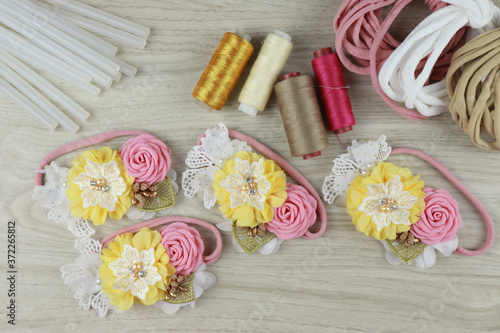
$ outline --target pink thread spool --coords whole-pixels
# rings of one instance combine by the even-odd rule
[[[320,98],[319,98],[323,105],[326,119],[329,129],[337,135],[343,133],[351,131],[356,122],[355,121],[349,96],[339,59],[336,53],[334,53],[331,47],[327,47],[314,52],[314,58],[312,61],[312,66],[319,86]]]

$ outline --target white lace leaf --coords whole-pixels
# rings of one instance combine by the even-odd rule
[[[386,138],[383,134],[377,141],[359,142],[353,141],[346,154],[341,155],[333,161],[332,173],[326,177],[322,189],[324,199],[327,203],[332,204],[337,196],[346,194],[353,179],[358,175],[388,158],[392,150],[386,142]]]
[[[219,127],[212,128],[205,130],[205,136],[201,140],[201,144],[195,147],[189,152],[186,160],[187,170],[183,172],[182,179],[182,187],[186,197],[191,198],[197,193],[203,192],[204,196],[204,205],[208,210],[215,205],[215,198],[212,187],[213,177],[216,171],[222,167],[224,161],[233,157],[237,153],[241,151],[251,152],[251,148],[246,142],[238,140],[230,140],[227,129],[224,124],[219,124]]]
[[[106,316],[107,313],[111,305],[110,306],[110,301],[107,295],[101,290],[96,296],[92,298],[91,302],[91,306],[95,309],[98,310],[99,316],[102,317]]]
[[[109,299],[102,291],[101,285],[98,282],[98,272],[102,262],[100,255],[102,246],[99,242],[93,239],[85,237],[75,240],[75,248],[82,254],[75,259],[75,263],[71,264],[63,265],[60,270],[65,283],[74,293],[74,298],[79,300],[79,305],[88,310],[92,307],[98,311],[101,317],[105,316],[110,306]]]
[[[48,209],[48,218],[59,224],[63,224],[67,226],[68,230],[73,233],[76,237],[88,237],[94,234],[95,230],[89,225],[88,221],[81,218],[77,218],[72,215],[70,208],[70,201],[65,194],[68,170],[69,169],[60,167],[54,162],[52,162],[43,169],[46,176],[45,185],[35,187],[33,195],[33,199],[39,203],[44,208]]]

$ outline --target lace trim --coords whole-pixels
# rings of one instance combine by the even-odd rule
[[[251,152],[251,147],[244,141],[229,139],[228,130],[224,124],[219,124],[219,127],[208,129],[205,132],[205,137],[201,139],[201,144],[195,147],[189,152],[186,160],[187,170],[183,172],[182,182],[182,186],[185,196],[192,199],[197,193],[204,192],[204,204],[207,209],[212,208],[216,202],[214,191],[212,187],[213,177],[216,171],[221,168],[225,160],[232,158],[237,153],[241,151]]]
[[[73,233],[77,237],[89,237],[95,233],[95,231],[90,225],[87,220],[81,218],[77,218],[72,215],[70,209],[70,202],[65,193],[69,168],[59,167],[56,162],[52,162],[45,167],[43,172],[46,176],[46,183],[41,186],[37,186],[34,188],[33,199],[39,203],[44,208],[48,210],[48,218],[58,223],[66,225],[69,231]]]
[[[331,205],[337,196],[346,194],[351,182],[356,176],[368,171],[372,167],[388,158],[392,149],[386,142],[386,138],[383,134],[377,141],[359,142],[355,140],[352,142],[352,146],[348,147],[348,152],[341,155],[333,161],[334,163],[331,174],[326,177],[322,189],[324,200]]]
[[[102,291],[99,281],[98,271],[102,263],[100,256],[101,252],[101,245],[98,241],[85,237],[75,241],[75,248],[82,254],[76,259],[74,264],[63,265],[60,270],[65,283],[74,293],[74,297],[79,300],[79,304],[85,310],[92,308],[98,311],[100,317],[104,317],[107,313],[110,307],[109,298]]]

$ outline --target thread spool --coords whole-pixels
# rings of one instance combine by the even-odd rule
[[[316,95],[312,77],[295,72],[283,76],[282,81],[276,84],[274,88],[276,93],[279,107],[290,149],[292,156],[296,157],[303,156],[304,160],[312,158],[321,155],[321,150],[325,149],[329,144]]]
[[[237,82],[245,66],[249,60],[254,50],[252,44],[250,43],[251,37],[245,33],[241,32],[236,33],[226,32],[213,55],[209,63],[205,69],[192,93],[193,97],[209,106],[212,109],[221,110],[228,99],[230,94]]]
[[[331,47],[327,47],[314,52],[314,58],[312,61],[312,66],[319,86],[320,100],[323,106],[327,123],[330,131],[333,131],[336,135],[351,131],[356,122],[354,117],[350,100],[346,84],[338,56],[333,51]]]
[[[267,36],[264,42],[257,58],[251,70],[248,78],[239,96],[240,105],[239,110],[251,116],[256,116],[258,112],[263,111],[273,90],[273,87],[280,73],[284,67],[293,46],[291,42],[291,36],[279,30],[276,30]]]

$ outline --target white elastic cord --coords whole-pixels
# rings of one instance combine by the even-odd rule
[[[403,103],[410,109],[417,109],[423,116],[434,116],[447,111],[450,101],[446,89],[446,80],[439,81],[425,86],[438,59],[457,31],[466,26],[476,30],[475,34],[491,30],[500,26],[500,9],[494,5],[491,0],[442,0],[451,4],[431,14],[417,26],[391,55],[384,64],[379,74],[379,81],[382,89],[387,96],[395,101]],[[415,72],[420,61],[429,55],[429,57],[421,73],[415,79]]]

